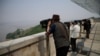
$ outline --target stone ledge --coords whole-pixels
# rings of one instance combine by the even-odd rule
[[[39,38],[43,37],[41,38],[44,39],[45,37],[45,32],[41,32],[41,33],[36,34],[24,37],[12,40],[3,42],[0,43],[0,55],[3,54],[10,52],[23,47],[33,43],[36,43],[34,42],[41,40]]]

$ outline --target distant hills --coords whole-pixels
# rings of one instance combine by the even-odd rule
[[[42,28],[41,25],[36,25],[38,26],[32,27],[30,28],[25,30],[21,29],[17,29],[17,30],[11,33],[9,33],[6,35],[6,39],[14,39],[26,36],[34,34],[45,31],[46,30]]]

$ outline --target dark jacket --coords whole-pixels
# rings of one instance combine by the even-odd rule
[[[56,48],[62,47],[65,46],[69,46],[69,39],[67,30],[64,24],[59,22],[55,22],[57,23],[53,23],[51,26],[51,28],[50,32],[53,33],[54,40]],[[64,29],[61,29],[62,28]]]

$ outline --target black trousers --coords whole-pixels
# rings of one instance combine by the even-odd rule
[[[68,50],[69,50],[69,46],[66,46],[58,48],[56,50],[56,56],[67,56]]]
[[[90,30],[91,29],[87,30],[86,31],[86,38],[89,38]]]
[[[73,53],[74,52],[76,52],[76,38],[71,38],[71,44]]]

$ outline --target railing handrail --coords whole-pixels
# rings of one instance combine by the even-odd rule
[[[25,47],[29,46],[29,45],[32,45],[37,43],[43,40],[45,40],[45,32],[42,32],[37,34],[31,35],[30,36],[22,37],[22,38],[18,38],[19,39],[9,40],[9,41],[2,42],[0,43],[0,55],[5,55],[5,54],[11,53],[20,49],[24,48]],[[18,45],[19,44],[19,46],[15,48],[11,49],[13,45],[14,46],[14,45]],[[39,40],[37,39],[41,37],[44,37]],[[22,43],[24,43],[23,45]],[[27,42],[25,43],[25,42]],[[28,41],[29,41],[29,42]],[[22,45],[21,45],[22,44]]]

